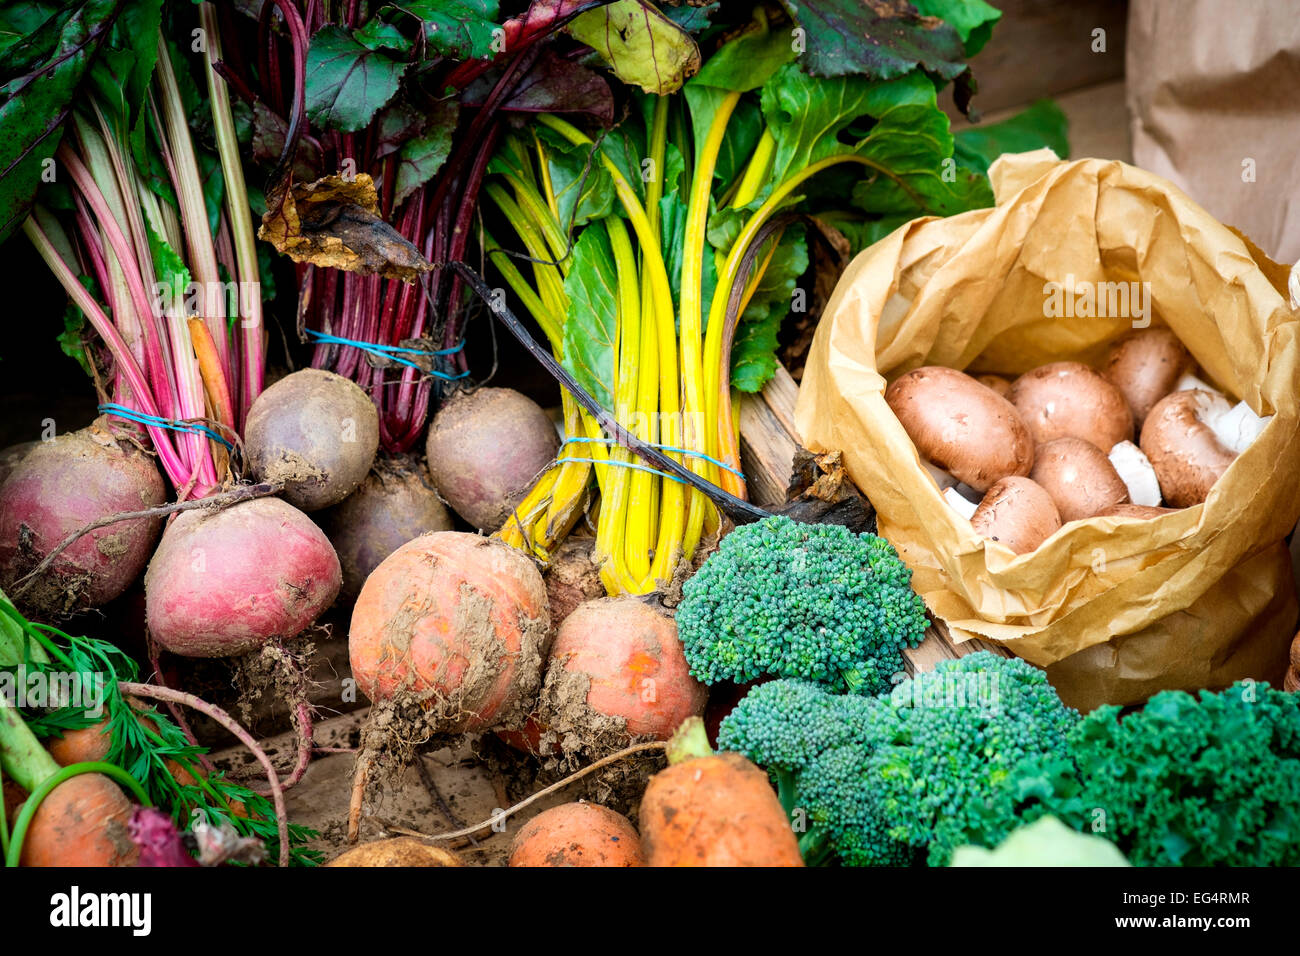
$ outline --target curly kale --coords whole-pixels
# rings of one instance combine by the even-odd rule
[[[1082,790],[1065,808],[1080,815],[1078,822],[1085,829],[1111,838],[1136,866],[1300,866],[1300,696],[1245,681],[1220,692],[1202,692],[1198,698],[1181,691],[1157,693],[1141,710],[1122,717],[1118,707],[1102,707],[1085,717],[1069,735],[1069,748],[1082,782]]]
[[[856,534],[841,526],[799,524],[785,517],[775,516],[736,529],[724,538],[718,551],[685,584],[676,622],[692,674],[709,685],[724,679],[744,683],[766,676],[797,678],[823,683],[833,689],[869,693],[885,690],[903,669],[902,649],[919,645],[927,625],[924,604],[910,587],[911,573],[888,542],[871,534]]]
[[[884,739],[876,742],[867,769],[878,790],[876,798],[894,839],[920,849],[925,847],[930,865],[945,865],[957,845],[994,846],[1025,820],[1020,811],[1028,789],[1052,789],[1016,773],[1020,764],[1038,759],[1051,770],[1050,760],[1065,749],[1067,734],[1079,719],[1077,712],[1063,704],[1039,668],[984,651],[938,664],[934,671],[920,674],[898,686],[888,698],[894,719]]]

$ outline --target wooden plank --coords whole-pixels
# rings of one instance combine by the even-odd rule
[[[743,471],[746,476],[750,500],[764,507],[776,507],[784,504],[792,472],[794,457],[798,444],[794,437],[794,408],[798,387],[785,368],[779,365],[776,374],[761,393],[742,395],[738,407]]]

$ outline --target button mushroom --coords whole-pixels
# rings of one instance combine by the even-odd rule
[[[1193,364],[1191,355],[1172,331],[1164,326],[1131,331],[1114,344],[1109,351],[1104,372],[1106,378],[1125,396],[1139,428],[1156,402],[1175,389],[1180,377],[1189,371]]]
[[[1031,552],[1061,527],[1061,518],[1049,494],[1035,482],[1026,477],[1010,476],[1000,480],[991,487],[971,518],[972,527],[979,535],[1004,545],[1017,554]]]
[[[1160,505],[1162,496],[1157,476],[1149,461],[1136,444],[1126,440],[1115,445],[1110,451],[1108,458],[1127,488],[1129,499],[1133,504],[1151,507]]]
[[[1001,478],[1010,475],[1026,476],[1033,463],[1033,442],[1023,420],[1009,402],[973,378],[957,370],[941,367],[922,367],[900,376],[887,390],[884,397],[923,458],[982,494]]]
[[[1157,403],[1148,416],[1142,430],[1140,445],[1156,473],[1164,499],[1167,503],[1180,508],[1202,503],[1215,483],[1238,456],[1221,442],[1205,419],[1218,408],[1222,398],[1201,390],[1176,391]]]
[[[1062,521],[1067,522],[1091,517],[1114,505],[1129,501],[1127,487],[1105,453],[1090,442],[1078,438],[1064,437],[1037,447],[1035,462],[1029,476],[1048,493],[1056,506]]]
[[[1063,437],[1074,437],[1090,442],[1101,450],[1108,450],[1120,441],[1133,438],[1133,413],[1124,395],[1098,372],[1078,362],[1056,362],[1033,369],[1014,380],[1009,397],[1038,445]]]

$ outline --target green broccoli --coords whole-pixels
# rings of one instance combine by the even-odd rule
[[[1026,797],[1023,779],[1014,772],[1021,763],[1036,758],[1045,761],[1064,750],[1067,734],[1078,720],[1077,712],[1063,704],[1041,670],[1025,662],[984,651],[940,663],[934,671],[919,674],[895,688],[888,698],[894,721],[876,721],[886,734],[873,748],[866,768],[877,789],[876,799],[893,838],[917,848],[927,848],[930,865],[946,865],[954,848],[966,844],[995,846],[1024,821],[1019,811]]]
[[[779,797],[800,837],[800,848],[808,865],[821,865],[836,858],[848,865],[905,865],[915,860],[915,851],[891,839],[874,799],[875,789],[867,775],[867,760],[875,741],[888,735],[885,725],[893,720],[890,707],[878,698],[830,693],[824,685],[795,679],[777,679],[755,686],[722,722],[718,738],[719,749],[738,752],[768,770],[776,784]]]
[[[740,527],[723,538],[720,549],[685,583],[677,617],[678,630],[693,675],[708,685],[724,679],[744,683],[766,676],[797,678],[820,682],[836,690],[875,693],[889,688],[893,679],[903,671],[902,650],[921,643],[927,623],[924,604],[910,587],[911,573],[888,542],[871,534],[856,534],[841,526],[800,524],[779,515]]]
[[[1245,681],[1221,692],[1202,692],[1199,698],[1178,690],[1156,694],[1143,709],[1121,718],[1119,707],[1103,707],[1084,717],[1069,735],[1069,751],[1078,768],[1083,790],[1065,807],[1078,813],[1077,826],[1111,838],[1136,866],[1300,866],[1300,696]]]

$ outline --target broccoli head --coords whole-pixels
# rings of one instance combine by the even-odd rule
[[[1202,692],[1199,698],[1177,690],[1156,694],[1144,708],[1121,718],[1119,707],[1102,707],[1081,720],[1069,736],[1069,749],[1082,779],[1082,792],[1070,808],[1081,811],[1079,826],[1111,838],[1135,865],[1180,866],[1300,866],[1300,695],[1280,691],[1263,684],[1243,681],[1221,692]]]
[[[765,676],[797,678],[823,683],[836,690],[876,693],[887,688],[903,668],[902,649],[919,645],[927,625],[924,604],[910,587],[911,573],[888,542],[872,534],[856,534],[841,526],[800,524],[779,515],[731,531],[697,573],[686,582],[677,615],[678,630],[693,675],[709,685],[725,679],[743,683]]]
[[[885,727],[893,718],[889,705],[874,697],[832,694],[824,685],[795,679],[777,679],[755,686],[722,722],[718,738],[719,749],[738,752],[768,770],[775,781],[780,799],[800,837],[800,848],[808,865],[819,865],[837,859],[849,866],[904,865],[913,860],[916,852],[891,838],[874,798],[875,789],[868,777],[868,759],[875,740],[888,735]]]
[[[946,865],[954,848],[966,844],[995,846],[1024,821],[1020,812],[1026,796],[1023,778],[1016,773],[1023,762],[1047,762],[1064,751],[1067,734],[1079,719],[1077,712],[1063,704],[1042,671],[1025,662],[983,651],[939,664],[934,671],[919,674],[897,686],[887,699],[894,720],[875,723],[886,732],[872,750],[867,770],[878,790],[876,798],[894,840],[927,850],[930,865]]]

